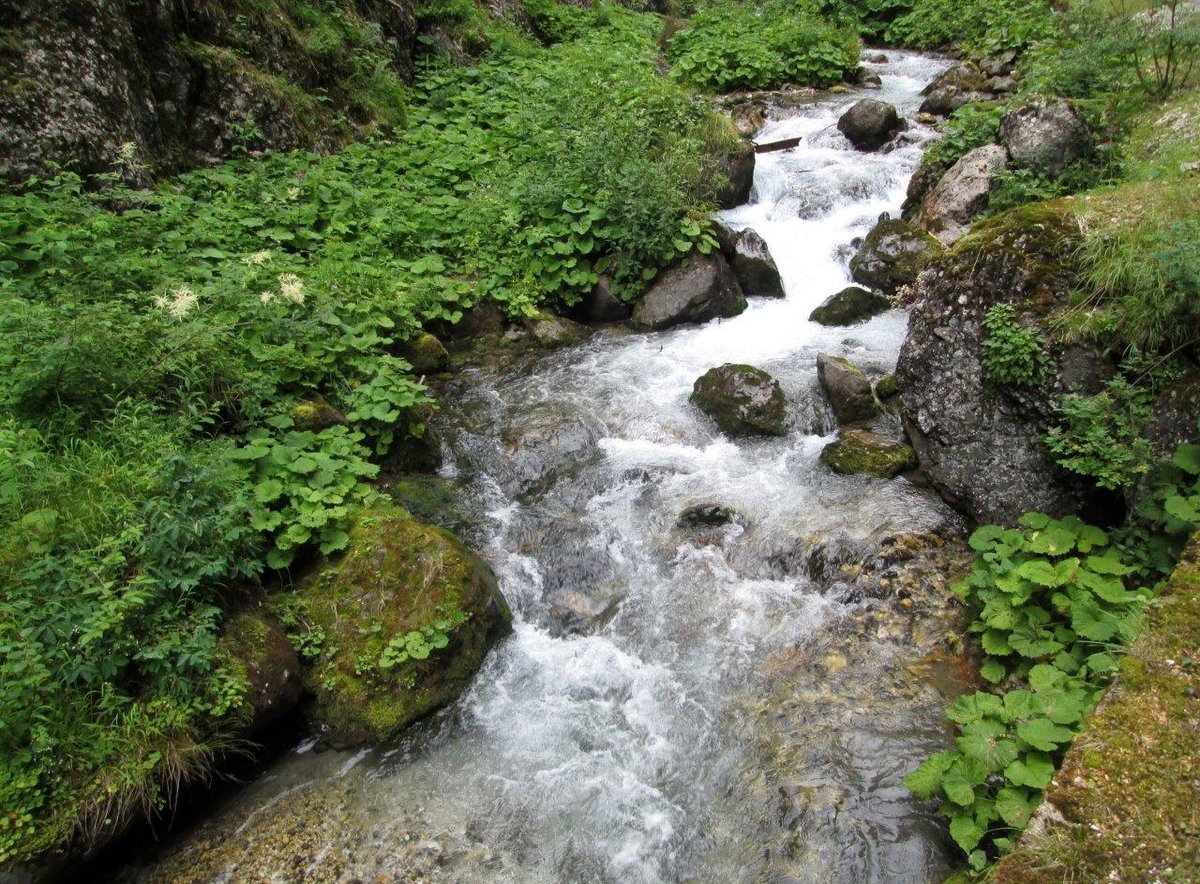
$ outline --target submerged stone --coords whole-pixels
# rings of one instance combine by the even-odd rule
[[[726,364],[709,370],[695,382],[691,399],[699,408],[711,417],[722,431],[731,436],[762,434],[771,435],[785,435],[787,431],[786,400],[778,382],[766,372],[753,366],[737,364]]]
[[[685,509],[680,515],[677,521],[677,525],[682,528],[719,527],[742,520],[740,514],[734,509],[715,502],[706,502],[693,505]]]

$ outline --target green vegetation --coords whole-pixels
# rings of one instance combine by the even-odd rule
[[[6,525],[0,558],[0,863],[108,831],[134,810],[161,808],[181,781],[202,771],[246,719],[244,667],[217,648],[224,618],[262,580],[289,582],[286,568],[347,547],[356,508],[380,500],[370,484],[400,445],[422,434],[433,403],[396,349],[430,323],[453,323],[478,302],[497,303],[513,318],[574,303],[606,272],[620,296],[632,299],[661,268],[695,248],[712,249],[706,218],[717,179],[715,155],[729,146],[729,134],[708,108],[655,70],[658,19],[607,6],[584,10],[548,5],[530,12],[549,49],[500,22],[488,35],[497,51],[469,68],[430,67],[406,93],[406,129],[327,157],[302,152],[243,159],[169,179],[144,192],[126,189],[121,169],[88,181],[66,169],[0,193],[0,334],[14,343],[0,353],[0,505]],[[294,4],[303,51],[332,65],[369,63],[372,37],[353,16],[305,18],[306,4]],[[371,651],[398,671],[435,652],[459,621],[448,611],[394,632],[404,645]],[[331,655],[331,628],[300,629],[289,627],[300,654],[315,661]],[[433,702],[427,696],[375,711],[379,733]],[[355,94],[399,97],[356,80]],[[246,151],[256,147],[253,121],[242,121]],[[462,22],[487,19],[463,6]]]
[[[1052,37],[1057,33],[1057,24],[1050,4],[1042,1],[1009,0],[914,0],[909,11],[895,20],[885,31],[888,42],[926,49],[933,49],[953,45],[978,53],[1024,49],[1040,40]]]
[[[982,324],[987,334],[982,343],[982,362],[986,379],[1000,386],[1035,386],[1051,369],[1054,364],[1045,351],[1045,338],[1037,324],[1020,325],[1018,312],[1011,304],[996,304],[985,313]]]
[[[668,56],[681,79],[697,87],[713,91],[774,88],[787,84],[826,86],[844,80],[859,64],[859,42],[852,28],[838,26],[813,14],[798,0],[767,0],[759,5],[728,0],[709,0],[691,19],[687,27],[670,38]]]

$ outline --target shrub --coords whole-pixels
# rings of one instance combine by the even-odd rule
[[[983,340],[981,360],[986,378],[994,384],[1005,386],[1034,386],[1053,368],[1053,362],[1045,351],[1045,337],[1036,325],[1019,324],[1017,310],[1010,304],[996,304],[987,311],[982,321],[986,335]]]
[[[897,19],[886,31],[888,41],[923,49],[931,49],[956,45],[981,53],[1012,49],[1021,50],[1056,33],[1057,21],[1049,3],[1038,0],[934,0],[915,0],[911,10]]]

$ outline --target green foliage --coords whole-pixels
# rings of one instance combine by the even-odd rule
[[[998,135],[1000,122],[1004,112],[1003,106],[994,102],[970,103],[954,111],[942,127],[942,137],[927,149],[923,158],[924,163],[936,164],[939,168],[948,169],[963,156],[975,148],[995,143]]]
[[[860,0],[856,2],[849,0],[813,0],[803,6],[815,15],[832,20],[839,25],[853,27],[868,43],[877,44],[884,39],[888,27],[899,17],[912,9],[913,0]]]
[[[1053,362],[1045,351],[1046,339],[1037,325],[1020,325],[1017,311],[1012,305],[1001,303],[990,307],[981,321],[986,334],[982,342],[982,362],[985,376],[990,382],[1002,386],[1035,386],[1053,367]]]
[[[950,818],[950,833],[973,869],[980,870],[997,854],[1007,851],[1028,820],[1086,714],[1117,669],[1115,651],[1134,636],[1150,593],[1127,589],[1126,582],[1135,571],[1107,533],[1072,517],[1060,520],[1032,512],[1023,517],[1018,528],[984,525],[968,541],[977,554],[970,576],[953,587],[967,604],[971,627],[987,656],[980,673],[990,682],[1010,687],[1002,693],[979,692],[956,699],[946,714],[960,729],[954,750],[936,753],[904,780],[918,798],[943,798],[942,812]]]
[[[1154,397],[1151,389],[1131,382],[1122,376],[1116,376],[1105,383],[1104,389],[1095,395],[1067,394],[1058,409],[1058,425],[1050,428],[1045,440],[1059,465],[1072,472],[1092,478],[1100,488],[1109,489],[1133,487],[1150,470],[1152,451],[1142,433],[1150,417]]]
[[[774,88],[789,83],[825,87],[845,79],[858,65],[860,43],[850,27],[840,27],[809,12],[805,4],[783,0],[768,0],[758,5],[722,0],[711,0],[693,17],[688,28],[677,33],[670,40],[668,56],[679,78],[696,87],[720,92],[742,89]]]
[[[389,640],[378,660],[378,667],[386,671],[401,665],[411,660],[426,660],[434,651],[448,647],[452,633],[469,618],[467,613],[455,607],[449,610],[439,610],[439,619],[419,630],[411,630],[404,634],[395,636]]]
[[[1188,81],[1200,56],[1200,17],[1193,6],[1183,0],[1155,0],[1144,10],[1141,3],[1135,11],[1127,0],[1114,0],[1115,12],[1124,22],[1128,30],[1127,57],[1130,67],[1144,91],[1155,98],[1166,98]]]
[[[891,42],[922,49],[956,46],[980,53],[1012,49],[1021,50],[1056,33],[1057,21],[1049,3],[1037,0],[915,0],[910,11],[896,20],[887,30],[886,37]]]

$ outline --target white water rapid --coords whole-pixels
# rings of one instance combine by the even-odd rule
[[[818,352],[846,355],[876,379],[894,366],[907,321],[897,310],[850,328],[826,328],[807,321],[814,306],[848,284],[850,245],[884,210],[896,214],[930,131],[915,123],[890,153],[856,153],[835,129],[838,115],[864,94],[893,103],[911,121],[923,87],[946,63],[916,54],[889,52],[889,62],[869,65],[883,77],[882,89],[826,96],[802,106],[774,110],[757,141],[804,137],[799,148],[759,156],[752,202],[720,216],[734,227],[751,226],[764,237],[783,274],[786,299],[757,299],[737,318],[649,334],[605,329],[578,347],[465,369],[445,392],[439,423],[450,455],[445,473],[484,517],[469,536],[493,564],[516,617],[514,633],[497,647],[461,702],[419,726],[396,745],[362,753],[312,752],[307,743],[268,769],[207,820],[160,853],[121,870],[122,880],[578,882],[933,881],[955,863],[935,814],[904,791],[901,776],[946,740],[940,721],[946,699],[925,681],[911,686],[889,666],[899,652],[866,627],[873,603],[832,589],[830,574],[794,562],[806,543],[867,553],[884,537],[953,526],[953,516],[931,494],[908,483],[832,475],[816,459],[836,430],[815,384]],[[720,434],[687,400],[696,377],[724,362],[750,362],[778,378],[789,398],[794,429],[788,437],[734,442]],[[744,523],[698,532],[676,527],[681,510],[708,500],[735,509]]]

